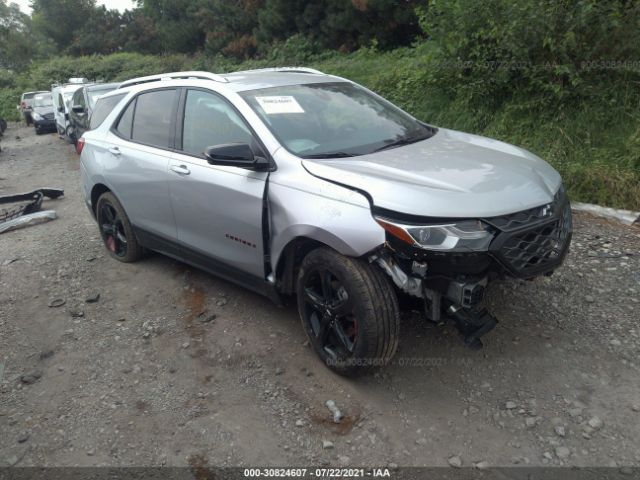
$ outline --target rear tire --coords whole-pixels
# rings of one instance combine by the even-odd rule
[[[126,263],[136,262],[142,255],[142,248],[139,244],[127,215],[117,198],[110,192],[106,192],[99,197],[96,207],[96,217],[101,237],[106,248],[110,255],[117,260]]]
[[[399,310],[396,295],[384,273],[376,267],[360,260],[347,257],[327,248],[320,248],[311,252],[304,258],[297,279],[297,290],[298,308],[303,326],[311,344],[318,355],[328,367],[340,375],[353,376],[365,374],[378,367],[388,364],[397,350],[399,333]]]

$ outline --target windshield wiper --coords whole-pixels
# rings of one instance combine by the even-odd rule
[[[315,159],[336,158],[340,158],[353,157],[357,155],[345,152],[332,152],[330,153],[316,154],[306,155],[302,156],[302,158],[309,159]]]
[[[421,135],[415,135],[417,136],[403,137],[398,139],[384,145],[374,150],[374,152],[377,152],[396,147],[406,145],[420,141],[429,138],[429,136]]]

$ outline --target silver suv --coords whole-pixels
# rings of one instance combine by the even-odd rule
[[[345,79],[304,68],[280,68],[219,75],[203,72],[181,72],[129,80],[98,100],[89,130],[79,141],[82,180],[86,202],[97,221],[106,248],[115,259],[128,263],[139,259],[144,249],[156,250],[277,300],[295,295],[302,323],[315,351],[330,369],[350,376],[390,362],[398,346],[400,307],[420,308],[429,321],[453,320],[468,347],[480,348],[480,336],[495,326],[496,320],[483,306],[485,288],[491,279],[507,276],[526,279],[550,274],[562,263],[571,240],[571,211],[558,173],[540,158],[520,148],[491,139],[427,125],[363,87]]]

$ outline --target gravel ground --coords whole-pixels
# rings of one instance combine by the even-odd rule
[[[0,465],[41,466],[98,465],[125,466],[174,465],[413,465],[417,466],[524,465],[640,466],[640,228],[617,225],[585,214],[576,215],[574,242],[564,267],[551,277],[529,282],[512,281],[494,284],[488,297],[500,325],[485,338],[485,348],[478,353],[465,349],[451,326],[434,326],[408,314],[403,319],[400,348],[393,365],[374,375],[358,380],[343,379],[326,370],[307,345],[294,305],[278,308],[266,299],[160,255],[150,255],[137,264],[120,264],[105,255],[96,227],[81,198],[78,174],[79,161],[72,148],[54,135],[36,136],[32,129],[12,124],[4,136],[0,158],[0,195],[46,186],[65,188],[65,197],[44,204],[59,213],[57,221],[0,234]],[[346,416],[340,424],[334,424],[324,402],[333,399]],[[65,302],[59,307],[48,306],[56,298]]]

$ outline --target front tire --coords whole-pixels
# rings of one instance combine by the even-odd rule
[[[117,260],[126,263],[134,262],[142,256],[142,248],[139,244],[127,215],[122,206],[115,196],[110,192],[106,192],[99,197],[96,207],[96,216],[101,236],[105,246],[110,255]]]
[[[397,349],[399,333],[399,310],[396,295],[384,273],[372,265],[360,260],[347,257],[327,248],[320,248],[311,252],[304,258],[297,278],[297,293],[298,307],[303,326],[311,344],[318,355],[329,368],[341,375],[350,376],[360,375],[389,363]]]

